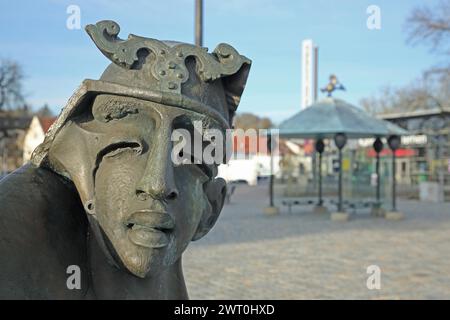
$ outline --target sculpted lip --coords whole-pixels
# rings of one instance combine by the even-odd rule
[[[126,224],[128,228],[128,236],[131,242],[137,245],[149,248],[159,248],[167,246],[169,243],[169,233],[174,227],[174,220],[167,212],[159,212],[147,210],[143,210],[134,213],[131,215]]]

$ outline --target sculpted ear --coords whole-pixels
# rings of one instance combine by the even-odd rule
[[[56,171],[68,176],[72,180],[76,187],[80,196],[83,205],[92,198],[93,192],[93,178],[92,173],[95,166],[95,155],[90,153],[92,148],[89,148],[89,144],[95,140],[91,133],[83,130],[73,122],[61,129],[50,148],[48,158],[52,166]]]
[[[216,178],[206,184],[205,188],[205,192],[211,206],[211,210],[205,210],[201,219],[198,227],[192,239],[192,241],[198,240],[207,234],[212,228],[215,224],[219,216],[223,206],[226,195],[226,183],[224,179],[220,178]]]

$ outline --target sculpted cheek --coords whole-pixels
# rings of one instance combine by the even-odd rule
[[[190,201],[193,205],[192,215],[190,215],[191,219],[198,223],[204,210],[206,209],[206,203],[207,199],[203,189],[203,182],[199,180],[201,179],[196,178],[194,183],[193,186],[192,190],[190,194]]]
[[[208,207],[208,200],[203,189],[204,181],[195,175],[188,172],[185,172],[187,179],[190,182],[184,184],[180,192],[183,196],[181,200],[183,204],[183,210],[180,210],[178,217],[181,226],[183,230],[178,240],[180,252],[184,251],[187,246],[191,241],[196,231],[202,215]]]
[[[103,225],[108,225],[111,232],[117,233],[122,226],[122,221],[127,213],[130,201],[134,191],[134,178],[136,173],[132,166],[119,165],[115,163],[110,163],[105,161],[101,164],[97,173],[97,177],[95,189],[97,206],[99,210],[100,219],[103,223]]]
[[[123,207],[126,197],[132,196],[133,192],[132,193],[133,180],[135,172],[133,172],[132,168],[128,167],[118,166],[120,167],[111,168],[107,174],[109,174],[109,178],[105,186],[107,195],[110,199],[111,206],[118,207],[116,206]]]

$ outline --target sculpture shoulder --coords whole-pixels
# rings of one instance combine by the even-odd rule
[[[38,168],[28,164],[0,180],[0,298],[68,298],[83,295],[85,290],[68,290],[66,283],[68,275],[66,271],[69,265],[78,265],[86,275],[81,278],[85,288],[87,287],[87,247],[86,243],[87,223],[85,215],[77,193],[71,184],[55,173],[45,168]]]

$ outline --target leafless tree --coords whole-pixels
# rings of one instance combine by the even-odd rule
[[[418,7],[413,9],[405,24],[405,28],[407,33],[407,42],[413,45],[424,44],[429,46],[432,52],[443,54],[445,60],[441,63],[429,69],[424,75],[426,77],[440,77],[439,81],[448,81],[450,74],[450,0],[441,0],[435,7]]]
[[[251,113],[240,113],[242,114],[237,114],[234,120],[234,127],[237,128],[245,130],[250,129],[267,129],[273,127],[273,125],[270,119],[266,117],[260,117]]]
[[[34,114],[40,117],[53,117],[54,115],[49,106],[47,105],[49,104],[44,104],[42,107],[37,110]]]
[[[408,34],[408,42],[412,44],[425,43],[430,44],[432,50],[446,53],[450,55],[450,0],[441,0],[434,8],[428,7],[418,7],[413,9],[406,21],[405,27]]]
[[[448,58],[450,54],[450,0],[442,0],[434,7],[418,7],[413,9],[405,24],[405,28],[407,33],[407,42],[413,45],[422,44],[429,45],[431,50],[436,53],[443,54],[445,58],[444,62],[425,71],[420,78],[405,86],[396,88],[390,87],[382,88],[377,95],[359,100],[361,105],[366,111],[373,114],[382,113],[413,111],[422,109],[443,108],[450,108],[450,66]]]
[[[405,86],[395,88],[393,87],[384,87],[374,96],[361,99],[360,104],[366,111],[372,114],[399,112],[404,112],[428,109],[445,109],[450,108],[450,74],[446,73],[440,74],[430,74],[428,71],[423,73],[422,77]]]
[[[23,74],[21,66],[17,63],[10,60],[2,59],[0,62],[0,111],[17,107],[17,105],[23,103],[24,99],[22,90],[22,86]]]

